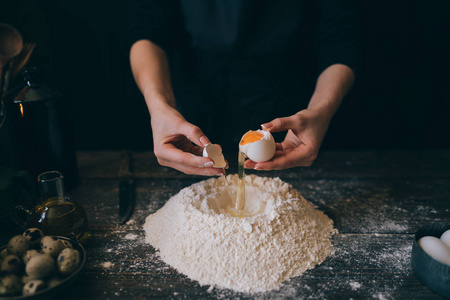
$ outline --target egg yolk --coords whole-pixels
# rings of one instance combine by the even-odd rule
[[[248,131],[242,138],[240,142],[240,145],[244,145],[252,143],[258,141],[262,139],[264,135],[262,133],[255,131]]]

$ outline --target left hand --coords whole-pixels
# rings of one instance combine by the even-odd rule
[[[278,170],[302,166],[311,166],[317,156],[320,147],[329,125],[331,118],[319,109],[312,108],[308,108],[288,117],[278,118],[268,123],[261,125],[266,129],[272,132],[288,131],[283,142],[276,144],[276,150],[274,158],[266,162],[261,162],[257,163],[251,160],[247,160],[244,167],[248,169],[265,170]]]

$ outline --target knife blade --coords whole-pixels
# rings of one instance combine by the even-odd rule
[[[134,180],[133,175],[131,169],[131,153],[128,149],[121,152],[121,158],[119,170],[119,224],[121,225],[128,221],[132,214],[134,209]]]

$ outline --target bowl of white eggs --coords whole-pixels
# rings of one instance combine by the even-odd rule
[[[26,230],[22,235],[17,235],[11,238],[7,245],[0,247],[0,300],[6,299],[11,300],[27,300],[48,299],[68,288],[75,280],[86,262],[86,253],[82,245],[74,239],[58,236],[46,236],[39,228],[31,228]]]
[[[450,222],[443,222],[441,223],[435,223],[423,226],[416,232],[412,250],[411,261],[412,268],[416,275],[423,284],[433,291],[442,296],[450,298]]]

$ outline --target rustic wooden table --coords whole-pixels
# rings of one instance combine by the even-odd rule
[[[292,279],[279,290],[251,296],[227,290],[211,289],[200,286],[161,261],[153,248],[144,243],[144,233],[142,229],[146,216],[162,207],[167,200],[181,189],[206,178],[189,176],[158,165],[152,153],[132,153],[133,174],[136,180],[136,207],[131,219],[123,226],[118,225],[118,197],[120,152],[81,152],[77,154],[82,182],[68,194],[83,205],[88,213],[90,238],[84,243],[88,259],[84,270],[74,285],[67,292],[66,299],[136,299],[159,298],[180,299],[215,298],[267,299],[442,299],[418,281],[410,266],[410,254],[415,231],[423,225],[435,222],[450,221],[450,150],[377,150],[373,151],[323,151],[312,167],[270,172],[255,173],[264,176],[278,177],[291,184],[311,202],[333,219],[339,232],[333,239],[335,254],[326,259],[322,264],[300,276]],[[236,165],[230,161],[230,173],[236,172]],[[3,241],[7,238],[4,232],[0,237]]]

